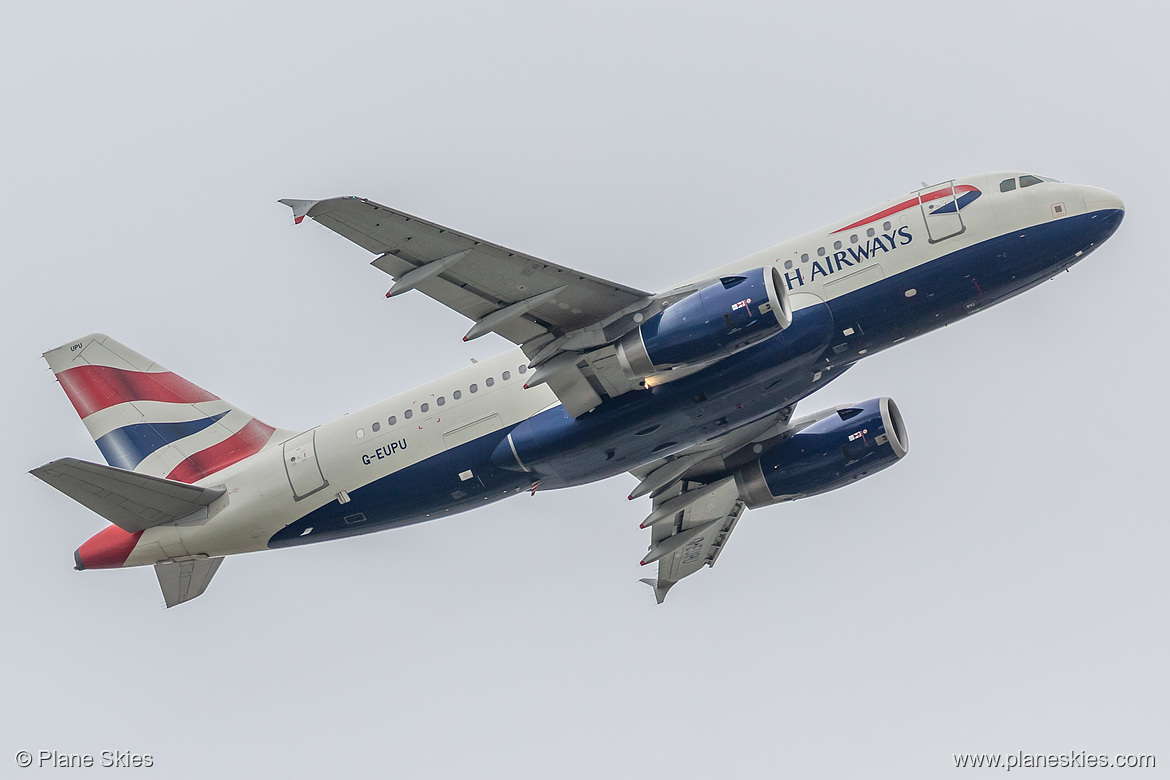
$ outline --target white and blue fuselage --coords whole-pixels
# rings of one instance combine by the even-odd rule
[[[522,492],[579,485],[637,469],[766,418],[808,396],[862,358],[958,320],[1039,284],[1078,262],[1118,229],[1124,213],[1120,199],[1103,190],[1008,172],[972,176],[907,195],[736,261],[697,278],[725,277],[761,267],[778,271],[791,301],[792,323],[774,336],[673,381],[654,383],[608,400],[587,413],[571,417],[547,383],[527,388],[530,360],[520,347],[404,392],[306,432],[288,436],[194,484],[221,486],[225,491],[198,523],[175,523],[144,529],[122,565],[151,565],[188,556],[211,557],[304,544],[377,531],[460,512]]]

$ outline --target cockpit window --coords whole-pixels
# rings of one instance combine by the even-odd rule
[[[1000,192],[1006,192],[1013,191],[1016,187],[1016,180],[1013,178],[1003,180],[1000,184]]]
[[[1030,175],[1024,175],[1020,177],[1020,184],[1021,188],[1029,187],[1043,182],[1044,180],[1038,176]]]

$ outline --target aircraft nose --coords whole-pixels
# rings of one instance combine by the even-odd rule
[[[1115,194],[1103,189],[1092,187],[1082,187],[1081,191],[1087,212],[1106,211],[1113,211],[1124,212],[1124,202]]]

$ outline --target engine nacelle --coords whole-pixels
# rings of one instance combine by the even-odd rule
[[[883,397],[838,410],[802,429],[735,474],[736,484],[747,506],[753,508],[824,493],[846,485],[884,469],[901,459],[908,453],[908,436],[900,413],[891,398]]]
[[[631,377],[642,378],[672,367],[702,363],[725,357],[773,336],[791,324],[792,312],[785,285],[777,269],[760,267],[739,275],[724,277],[717,282],[682,299],[652,317],[617,341],[617,354],[622,367]]]

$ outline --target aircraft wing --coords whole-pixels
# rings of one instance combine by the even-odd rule
[[[658,562],[658,578],[640,580],[654,588],[656,600],[661,604],[673,584],[706,566],[713,566],[746,508],[732,474],[755,458],[764,447],[773,446],[793,431],[791,419],[795,404],[711,440],[682,451],[668,458],[647,464],[631,472],[641,481],[630,495],[630,499],[649,494],[653,498],[652,511],[641,524],[651,529],[651,543],[642,565]]]
[[[622,375],[613,342],[670,302],[664,298],[567,268],[468,235],[361,198],[343,197],[318,201],[281,200],[292,209],[297,224],[307,216],[377,255],[372,264],[396,280],[387,298],[415,289],[474,321],[463,340],[494,332],[522,347],[536,372],[527,379],[529,387],[546,382],[569,412],[576,417],[601,403],[603,399],[636,389],[638,381]]]
[[[399,281],[391,291],[394,295],[414,288],[476,322],[466,339],[492,331],[521,346],[550,334],[570,333],[600,323],[627,308],[648,301],[651,294],[576,271],[464,234],[362,198],[345,197],[316,201],[280,201],[292,207],[298,223],[305,215],[377,255],[373,265]],[[519,304],[528,304],[490,322],[486,319]]]
[[[654,512],[650,515],[666,514],[651,526],[652,538],[650,550],[643,560],[644,564],[658,562],[657,578],[641,580],[653,587],[657,602],[662,603],[668,591],[676,582],[706,566],[713,566],[745,508],[733,478],[728,477],[716,484],[708,485],[686,482],[679,483],[654,499]],[[681,503],[687,504],[676,512],[671,509]]]

